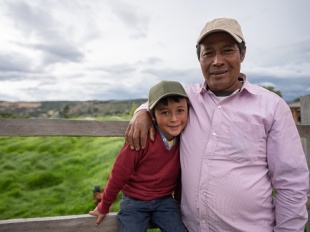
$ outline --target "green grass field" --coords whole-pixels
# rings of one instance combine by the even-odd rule
[[[95,185],[105,186],[107,180],[115,158],[124,142],[124,137],[111,137],[107,138],[93,137],[0,137],[0,220],[16,218],[25,218],[81,214],[85,214],[94,208],[92,190]],[[118,200],[111,206],[111,211],[118,211],[119,200]]]
[[[98,184],[102,187],[106,184],[116,156],[124,143],[124,137],[49,137],[0,137],[0,220],[22,218],[29,218],[71,215],[86,214],[95,207],[93,203],[93,187]],[[130,120],[130,115],[123,116],[115,116],[96,118],[96,120],[108,120],[112,121],[123,120]],[[119,208],[120,193],[117,199],[111,207],[110,211],[118,212]],[[149,229],[148,232],[154,232],[159,231],[158,229]],[[94,118],[88,118],[85,120],[94,120]]]

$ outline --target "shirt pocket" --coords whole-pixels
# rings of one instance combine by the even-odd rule
[[[264,126],[260,124],[256,124],[245,122],[231,121],[229,127],[229,136],[228,140],[230,144],[229,144],[227,152],[228,158],[236,161],[240,163],[249,162],[257,160],[266,150],[265,133]]]

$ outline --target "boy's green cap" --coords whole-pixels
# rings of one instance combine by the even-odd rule
[[[169,96],[176,95],[188,98],[188,97],[183,87],[179,82],[175,81],[161,81],[152,87],[149,92],[148,105],[149,103],[149,110],[152,110],[157,103],[163,98]]]

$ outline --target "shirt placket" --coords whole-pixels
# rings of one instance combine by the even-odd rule
[[[203,231],[212,231],[211,226],[214,222],[214,216],[210,208],[212,204],[211,199],[212,199],[211,195],[216,194],[220,194],[212,192],[212,179],[213,174],[214,164],[212,159],[215,154],[218,141],[218,136],[220,132],[220,123],[222,119],[222,113],[223,109],[221,103],[220,103],[215,106],[214,111],[213,117],[210,130],[209,138],[207,142],[206,148],[203,159],[201,170],[201,177],[199,185],[200,186],[199,197],[199,202],[200,230]]]

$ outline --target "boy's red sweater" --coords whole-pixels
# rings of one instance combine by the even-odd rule
[[[165,145],[160,134],[156,129],[155,139],[152,143],[148,138],[147,144],[145,149],[140,149],[139,151],[131,150],[127,143],[125,144],[116,158],[109,180],[104,190],[101,201],[98,205],[99,212],[103,214],[107,214],[111,205],[115,200],[119,192],[121,191],[126,195],[130,197],[142,200],[151,200],[172,194],[176,187],[180,173],[179,142],[179,138],[173,147],[169,151],[165,146]]]

